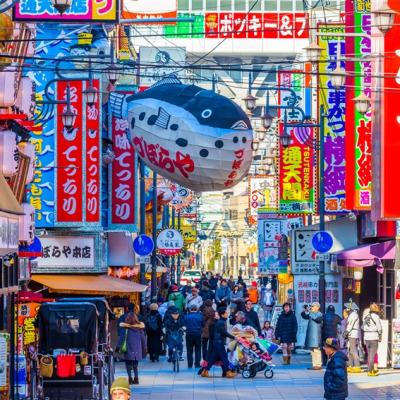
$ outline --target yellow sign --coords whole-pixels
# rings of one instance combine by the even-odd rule
[[[197,233],[195,229],[194,230],[192,226],[185,226],[181,227],[182,234],[184,241],[185,244],[191,244],[196,242],[197,238]]]

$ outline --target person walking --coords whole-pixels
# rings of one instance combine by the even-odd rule
[[[272,286],[270,283],[266,283],[268,284],[262,286],[260,290],[260,304],[264,312],[264,320],[266,320],[271,321],[274,307],[276,302],[276,296],[273,290],[272,291]]]
[[[349,363],[348,372],[353,373],[358,373],[362,372],[360,365],[360,361],[359,356],[358,349],[360,338],[360,321],[358,312],[359,308],[354,302],[350,301],[349,303],[344,303],[348,315],[346,327],[344,334],[344,338],[348,340],[349,348]]]
[[[188,295],[186,299],[186,310],[189,312],[192,305],[196,306],[196,307],[198,311],[201,307],[203,303],[203,301],[199,294],[199,289],[195,287],[193,287],[191,291],[191,294]]]
[[[168,298],[169,301],[173,301],[175,305],[176,309],[177,307],[180,312],[183,312],[185,305],[185,298],[182,293],[179,292],[179,289],[177,285],[172,285],[171,288],[171,293]]]
[[[291,354],[293,347],[297,340],[297,334],[298,326],[296,317],[292,309],[291,304],[287,302],[283,306],[283,310],[279,316],[277,322],[275,330],[275,337],[280,343],[282,349],[283,355],[283,364],[285,365],[290,364],[291,360]]]
[[[346,355],[340,351],[340,341],[336,338],[327,338],[324,344],[323,349],[328,358],[326,369],[324,376],[324,399],[329,400],[345,400],[348,396],[348,382],[346,364],[348,360]]]
[[[244,311],[246,318],[246,324],[250,326],[257,330],[258,335],[262,334],[261,333],[261,328],[259,318],[257,312],[253,309],[253,305],[252,301],[248,300],[247,300],[245,304],[245,311]]]
[[[375,303],[371,303],[369,308],[369,312],[364,316],[362,324],[362,330],[364,333],[364,342],[367,350],[368,360],[368,376],[378,376],[378,370],[376,370],[374,365],[375,357],[377,353],[379,343],[382,339],[382,327],[381,320],[379,315],[380,311],[379,306]]]
[[[202,311],[204,323],[202,331],[202,356],[203,360],[207,360],[207,356],[209,340],[210,336],[210,326],[214,323],[215,319],[215,312],[213,306],[213,301],[209,299],[207,299],[204,303],[203,311]]]
[[[172,362],[172,356],[174,347],[176,347],[179,353],[180,361],[184,360],[182,355],[183,351],[183,338],[182,329],[184,325],[184,321],[178,308],[176,307],[171,307],[170,312],[170,316],[164,319],[164,326],[166,333],[166,338],[168,349],[168,362]]]
[[[335,308],[333,305],[329,305],[326,312],[323,317],[322,328],[322,342],[324,343],[327,338],[338,338],[339,328],[341,324],[341,317],[335,313]],[[323,359],[323,365],[326,365],[327,361],[327,357],[325,352],[322,353]]]
[[[162,353],[162,338],[163,334],[162,329],[162,319],[161,315],[158,310],[158,306],[155,302],[150,305],[150,313],[148,316],[146,324],[147,342],[147,347],[151,362],[159,362],[159,357]]]
[[[145,326],[144,322],[140,322],[137,315],[132,311],[120,325],[124,332],[119,338],[119,339],[116,351],[119,352],[123,344],[126,343],[126,351],[124,354],[124,359],[129,381],[130,384],[139,384],[139,379],[138,368],[139,362],[145,358],[147,352],[146,349]],[[134,376],[132,379],[132,372],[133,371]]]
[[[203,304],[206,300],[211,299],[209,300],[214,300],[215,295],[213,291],[210,289],[208,281],[204,280],[206,281],[203,281],[201,289],[199,293],[199,294],[203,301]]]
[[[222,279],[219,288],[217,288],[215,296],[215,300],[217,304],[217,307],[226,307],[229,305],[230,301],[231,291],[227,283],[226,279]]]
[[[312,362],[312,366],[308,369],[315,370],[321,370],[322,366],[322,360],[321,347],[322,343],[321,339],[322,335],[322,326],[323,316],[320,310],[320,304],[317,302],[313,302],[310,311],[307,306],[305,306],[301,315],[303,319],[308,320],[308,324],[306,334],[305,347],[311,350]]]
[[[226,307],[218,307],[218,312],[220,319],[215,323],[213,343],[213,351],[209,358],[207,366],[203,370],[201,374],[202,377],[209,377],[209,371],[215,362],[219,359],[222,363],[223,377],[229,378],[233,378],[237,375],[235,373],[229,370],[229,362],[227,357],[227,353],[225,348],[226,338],[234,339],[236,338],[227,331],[227,324],[228,312]]]
[[[197,307],[194,303],[190,307],[189,312],[184,318],[184,323],[186,327],[186,344],[187,354],[188,368],[193,368],[193,350],[195,354],[194,364],[195,368],[200,368],[201,354],[201,339],[202,331],[204,324],[204,319],[202,313],[199,312]]]

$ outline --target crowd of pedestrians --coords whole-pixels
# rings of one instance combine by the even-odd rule
[[[235,339],[235,331],[248,328],[256,336],[279,344],[283,358],[283,365],[291,364],[297,338],[299,321],[307,324],[304,347],[311,351],[311,370],[320,370],[326,366],[324,382],[326,399],[345,399],[347,395],[347,373],[361,373],[360,349],[366,354],[369,376],[377,376],[377,355],[378,345],[382,338],[382,327],[379,307],[374,303],[360,315],[360,310],[354,302],[346,303],[342,319],[332,305],[328,306],[325,313],[321,312],[319,303],[315,302],[304,308],[298,321],[291,302],[285,302],[281,312],[272,323],[274,308],[277,302],[275,281],[246,284],[242,277],[225,279],[218,275],[204,274],[198,282],[189,282],[181,287],[166,284],[159,290],[157,300],[151,304],[145,318],[141,318],[131,304],[119,321],[119,339],[116,351],[121,353],[121,346],[125,346],[124,357],[129,383],[139,384],[138,368],[139,362],[149,354],[150,362],[158,362],[163,354],[171,361],[173,347],[178,350],[179,358],[183,362],[183,330],[186,335],[186,356],[188,368],[196,368],[203,377],[208,377],[211,367],[217,364],[222,367],[222,377],[233,378],[235,374],[229,361],[226,346],[226,339]],[[263,314],[263,324],[260,323],[259,314]]]

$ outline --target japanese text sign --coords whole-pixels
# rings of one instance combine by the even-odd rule
[[[75,237],[67,236],[61,237],[42,237],[41,240],[43,247],[43,256],[37,259],[37,267],[32,271],[37,273],[45,271],[46,272],[52,271],[55,273],[62,273],[68,270],[75,270],[81,273],[88,272],[92,272],[95,265],[95,249],[94,245],[95,241],[94,237],[84,236],[77,236]]]
[[[100,202],[101,184],[100,180],[101,168],[100,160],[101,140],[101,130],[100,99],[97,95],[97,101],[92,105],[86,104],[86,139],[85,143],[86,147],[86,201],[86,222],[100,222]],[[94,86],[98,91],[99,87],[99,81],[96,79],[93,83]]]
[[[314,128],[288,128],[292,141],[290,145],[285,148],[280,142],[280,166],[279,205],[280,212],[294,214],[303,213],[312,213],[314,205],[314,185],[313,178],[314,154],[313,150]],[[283,125],[280,130],[284,130]]]
[[[270,211],[277,211],[277,185],[275,176],[257,176],[249,178],[249,197],[250,219],[249,223],[255,224],[257,221],[257,214],[260,209],[264,211],[268,210]]]
[[[14,20],[19,21],[32,21],[36,22],[40,21],[61,22],[112,22],[117,20],[117,0],[73,0],[70,7],[61,15],[54,7],[51,0],[21,0],[16,3],[14,11]]]
[[[159,253],[165,255],[170,256],[174,256],[180,253],[184,245],[184,240],[180,232],[174,229],[166,229],[161,231],[157,237],[157,249]]]
[[[143,20],[143,23],[148,23],[147,19],[176,18],[177,16],[177,0],[122,0],[121,20],[132,19]],[[166,22],[159,21],[155,24],[165,24]]]
[[[331,79],[331,73],[337,66],[337,58],[345,54],[345,41],[344,36],[340,36],[344,31],[344,25],[338,24],[320,24],[317,31],[322,34],[319,38],[319,44],[322,49],[322,59],[329,61],[319,63],[319,103],[326,105],[324,148],[325,158],[324,156],[325,208],[326,213],[340,213],[345,211],[345,123],[346,101],[346,92],[344,87],[339,89],[334,88]],[[343,70],[345,66],[344,61],[340,61]]]
[[[113,148],[115,155],[115,159],[111,167],[111,194],[110,199],[111,203],[110,207],[111,221],[111,225],[122,225],[126,226],[135,224],[135,151],[127,135],[128,121],[112,117],[112,136]]]
[[[353,99],[362,93],[371,98],[372,62],[365,57],[371,54],[371,39],[366,35],[371,35],[371,4],[369,0],[362,0],[355,2],[346,0],[346,33],[358,35],[346,36],[346,51],[350,54],[354,54],[354,58],[362,61],[349,61],[346,66],[347,75],[346,82],[346,176],[346,205],[348,209],[361,210],[371,210],[372,170],[372,137],[371,112],[363,115],[356,110]]]
[[[379,69],[375,75],[384,77],[383,84],[379,81],[374,84],[385,88],[378,93],[374,93],[375,101],[374,108],[376,115],[374,119],[373,130],[374,152],[376,147],[381,153],[377,154],[379,161],[373,168],[381,167],[374,172],[373,177],[374,205],[373,209],[375,219],[396,219],[400,218],[400,205],[399,201],[400,193],[400,187],[398,184],[398,166],[400,139],[399,135],[400,121],[400,114],[398,106],[400,99],[399,93],[400,89],[400,44],[399,40],[400,28],[400,14],[396,14],[393,26],[384,36],[380,41],[377,37],[374,42],[378,42],[380,46],[384,44],[384,49],[377,50],[393,56],[383,58],[383,71]],[[389,6],[393,7],[396,11],[400,11],[399,5],[397,1],[392,1]]]
[[[251,12],[247,13],[220,12],[218,13],[206,13],[205,18],[205,33],[206,38],[221,38],[252,39],[306,39],[308,36],[308,23],[307,14],[303,13],[283,13],[261,13]]]
[[[57,194],[57,222],[68,222],[78,223],[83,221],[83,150],[82,117],[82,99],[83,81],[69,81],[71,109],[76,115],[76,120],[74,126],[70,129],[64,128],[62,120],[62,115],[67,106],[64,104],[58,104],[57,109],[58,131],[57,140],[56,163],[58,167],[56,170]],[[66,100],[67,84],[65,81],[59,81],[57,89],[58,91],[58,100]]]

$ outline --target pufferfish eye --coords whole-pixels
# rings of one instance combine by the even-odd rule
[[[201,114],[202,118],[206,119],[210,117],[212,115],[212,111],[210,109],[206,109],[204,110],[203,110]]]

